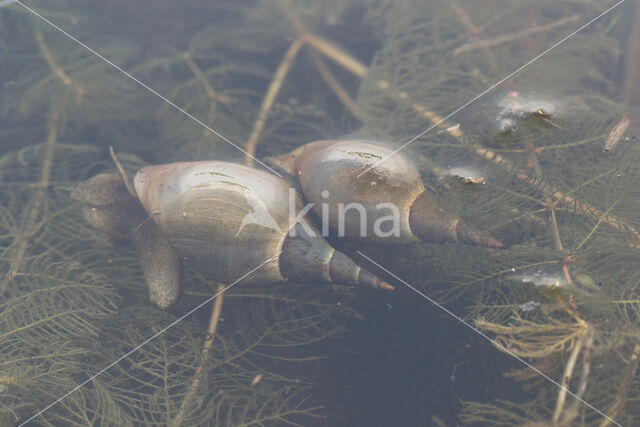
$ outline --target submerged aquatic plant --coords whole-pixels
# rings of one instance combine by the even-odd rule
[[[365,0],[317,2],[156,2],[148,8],[117,0],[91,5],[72,1],[38,3],[37,10],[232,141],[260,157],[286,152],[311,140],[353,132],[404,143],[434,125],[408,146],[423,173],[457,213],[509,244],[501,250],[421,244],[390,255],[385,249],[365,248],[382,265],[440,302],[466,306],[465,318],[492,338],[498,350],[518,355],[611,418],[631,423],[638,418],[637,394],[640,234],[638,149],[630,137],[637,133],[637,114],[618,101],[623,11],[613,11],[445,122],[442,118],[610,5],[596,0],[527,3],[497,0],[481,5],[471,1]],[[40,424],[232,424],[311,424],[324,415],[310,371],[326,353],[326,342],[344,332],[344,318],[359,318],[352,308],[352,290],[287,286],[230,290],[207,326],[205,317],[187,318],[134,352],[130,351],[217,291],[219,285],[190,271],[180,305],[167,313],[149,307],[135,254],[127,242],[114,244],[85,224],[69,193],[75,183],[113,167],[105,148],[114,144],[128,173],[147,163],[204,157],[243,160],[241,153],[14,3],[0,10],[0,142],[0,423],[21,423],[102,369],[110,368],[33,420]],[[606,424],[608,420],[527,368],[505,372],[506,380],[524,382],[522,397],[498,396],[491,402],[465,402],[461,421],[507,425],[541,422],[560,424]],[[560,275],[562,286],[536,286],[537,275]],[[619,124],[624,117],[632,118],[623,131]],[[115,367],[109,364],[127,354]]]

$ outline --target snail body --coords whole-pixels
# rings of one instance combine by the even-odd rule
[[[109,174],[98,175],[78,185],[71,194],[73,198],[83,203],[85,218],[90,224],[112,236],[131,234],[140,259],[152,302],[165,309],[178,299],[180,288],[181,260],[191,264],[198,270],[223,283],[260,284],[288,281],[304,284],[331,283],[392,290],[392,286],[360,267],[347,256],[331,247],[316,228],[298,215],[301,208],[299,198],[293,197],[287,182],[271,174],[237,164],[219,161],[176,163],[145,167],[137,173],[134,182],[137,198],[129,194],[120,176]]]
[[[180,292],[181,270],[181,261],[177,253],[164,236],[156,224],[147,220],[147,214],[138,201],[127,190],[120,176],[113,174],[104,173],[95,176],[75,187],[71,195],[75,199],[84,204],[83,213],[87,222],[111,237],[130,236],[136,248],[142,269],[149,291],[149,297],[152,302],[163,309],[168,307],[178,299]]]
[[[331,247],[315,228],[304,219],[299,219],[293,214],[300,212],[300,204],[290,206],[292,198],[287,182],[269,173],[237,164],[218,161],[176,163],[146,167],[139,171],[133,182],[141,204],[179,255],[196,268],[225,283],[263,284],[285,281],[304,283],[333,283],[365,286],[374,288],[393,289],[391,286],[361,268],[345,255]],[[265,264],[247,277],[243,275],[261,265]]]
[[[406,243],[414,241],[443,242],[449,241],[492,247],[502,247],[501,243],[489,235],[466,223],[452,213],[437,195],[425,188],[418,171],[409,160],[389,149],[364,140],[329,140],[308,143],[287,154],[269,159],[271,163],[293,177],[307,201],[313,204],[312,209],[316,215],[340,236],[377,243],[389,244]]]

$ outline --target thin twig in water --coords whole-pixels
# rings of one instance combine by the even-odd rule
[[[467,29],[470,34],[476,35],[480,33],[480,30],[474,25],[469,17],[464,10],[457,5],[455,1],[450,1],[452,2],[447,2],[451,7],[454,11],[456,15],[462,23]],[[487,48],[489,46],[485,46],[483,49],[489,60],[490,65],[493,70],[497,70],[497,61],[493,52]]]
[[[475,41],[456,48],[453,52],[454,55],[475,50],[477,49],[490,47],[529,37],[533,35],[541,33],[577,20],[580,17],[577,15],[572,15],[572,16],[558,20],[548,24],[515,31],[515,32],[494,37],[487,39]]]
[[[556,203],[554,203],[550,197],[545,197],[545,206],[549,212],[549,217],[552,229],[555,247],[557,251],[564,252],[564,248],[561,239],[556,217]],[[535,175],[538,179],[543,179],[543,174],[538,159],[536,148],[532,143],[529,143],[526,150],[530,166],[533,170]],[[569,272],[567,263],[569,258],[565,258],[562,263],[562,270],[568,285],[573,286],[573,282]]]
[[[123,182],[129,193],[136,199],[138,199],[138,197],[134,187],[116,155],[114,150],[111,145],[109,148],[110,155],[118,171],[121,176]]]
[[[219,285],[216,292],[217,296],[211,314],[206,338],[203,345],[198,363],[194,371],[194,377],[182,402],[179,409],[171,423],[171,427],[177,427],[181,425],[184,419],[185,410],[190,403],[198,389],[202,376],[202,370],[208,359],[208,354],[216,334],[222,310],[225,286]]]
[[[309,55],[320,76],[352,115],[357,118],[359,117],[358,109],[354,101],[331,71],[319,54],[314,45],[309,43],[310,40],[315,38],[307,29],[302,21],[294,12],[294,8],[289,7],[289,2],[282,0],[278,3],[282,11],[293,25],[299,37],[304,39],[307,47],[306,51]],[[362,63],[357,65],[366,68]]]
[[[306,50],[318,72],[325,82],[352,115],[357,118],[360,116],[355,102],[342,86],[327,66],[320,56],[314,49]]]
[[[43,57],[54,74],[61,80],[64,85],[74,89],[78,95],[82,95],[84,92],[82,88],[76,85],[74,85],[72,81],[65,72],[56,62],[51,52],[45,42],[42,33],[36,30],[35,35],[36,41]]]
[[[256,148],[261,134],[272,107],[282,86],[285,78],[291,68],[296,57],[305,41],[305,38],[297,38],[290,46],[283,58],[276,72],[264,98],[261,106],[251,134],[246,146],[245,164],[249,166],[253,165]]]
[[[584,345],[585,339],[585,334],[581,333],[574,345],[574,347],[565,366],[564,374],[561,380],[561,385],[556,402],[555,410],[552,419],[554,425],[556,425],[562,413],[569,385],[575,366],[578,356]]]
[[[368,70],[368,67],[335,44],[325,39],[307,32],[306,37],[307,43],[321,53],[358,77],[363,78],[366,74]]]
[[[209,81],[205,75],[195,62],[189,52],[185,52],[180,56],[185,62],[196,78],[202,86],[209,100],[209,121],[212,125],[215,118],[217,103],[227,104],[231,101],[225,96],[218,95],[211,85]],[[203,129],[203,135],[208,136],[209,134],[208,130]]]
[[[54,106],[50,106],[49,118],[47,124],[47,138],[45,144],[45,151],[41,169],[41,175],[37,191],[33,196],[28,212],[22,212],[25,219],[24,226],[16,236],[16,241],[14,244],[16,249],[11,256],[7,277],[0,288],[0,295],[2,295],[14,278],[18,276],[23,266],[30,243],[32,237],[41,226],[43,220],[39,218],[46,208],[46,193],[50,183],[51,174],[58,131],[59,116]]]
[[[584,350],[582,356],[582,371],[576,391],[576,396],[581,399],[583,398],[587,386],[591,363],[591,358],[594,342],[594,329],[592,325],[589,325],[586,334],[586,338],[584,344]],[[573,422],[578,415],[578,410],[581,402],[577,399],[574,399],[567,409],[564,412],[561,423],[563,425],[572,425]]]
[[[613,208],[614,208],[618,201],[616,200],[600,217],[595,225],[592,229],[583,240],[580,244],[578,244],[574,250],[574,252],[578,250],[591,238],[602,222]]]

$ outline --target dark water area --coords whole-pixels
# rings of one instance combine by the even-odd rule
[[[578,426],[637,425],[640,417],[638,370],[640,355],[640,148],[640,44],[640,5],[637,1],[405,0],[201,0],[138,2],[111,0],[98,2],[0,0],[0,425],[343,426]],[[333,223],[327,236],[285,235],[295,227],[287,221],[289,194],[316,205],[304,221],[323,230],[320,190],[327,190],[336,201],[373,206],[386,201],[398,205],[404,234],[396,240],[339,234]],[[337,141],[306,147],[317,140]]]
[[[367,321],[354,326],[353,331],[323,366],[318,378],[321,395],[327,399],[329,412],[328,425],[393,425],[422,426],[435,425],[439,421],[447,425],[456,425],[463,400],[487,400],[497,392],[506,392],[500,372],[504,369],[521,367],[513,359],[498,352],[483,338],[477,335],[466,326],[452,320],[439,309],[413,294],[403,292],[398,297],[381,299],[377,298],[364,311]],[[511,385],[512,392],[518,391]]]

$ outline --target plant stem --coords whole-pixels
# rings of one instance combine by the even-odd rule
[[[554,426],[557,425],[559,419],[562,414],[568,388],[575,366],[577,358],[584,345],[585,339],[585,334],[581,333],[577,340],[566,364],[563,376],[561,380],[561,387],[556,401],[556,405],[552,420]]]
[[[577,15],[573,15],[568,17],[555,21],[545,25],[537,26],[520,30],[510,33],[486,39],[474,41],[461,46],[452,51],[454,55],[475,50],[477,49],[486,48],[530,37],[536,34],[541,33],[577,20],[580,17]]]
[[[202,370],[208,359],[208,353],[210,349],[217,331],[223,304],[224,296],[223,298],[224,285],[219,285],[216,291],[218,295],[215,300],[211,314],[206,338],[205,339],[198,363],[194,371],[194,377],[182,402],[174,418],[170,424],[173,427],[177,427],[181,425],[184,419],[185,410],[195,395],[200,383],[202,376]]]
[[[246,145],[245,165],[249,166],[253,166],[257,144],[272,107],[277,97],[287,75],[291,68],[296,57],[305,41],[304,37],[299,37],[290,45],[283,58],[275,74],[264,98],[252,131],[249,139]]]

